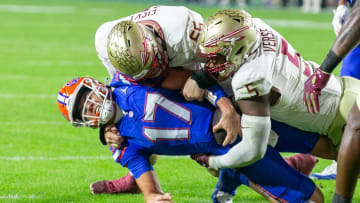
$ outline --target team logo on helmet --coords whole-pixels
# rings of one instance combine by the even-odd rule
[[[126,21],[122,21],[113,27],[108,37],[108,43],[107,48],[110,61],[113,66],[128,79],[132,81],[138,81],[143,79],[151,74],[156,76],[164,72],[167,67],[167,55],[162,44],[160,42],[155,35],[155,30],[151,26],[145,25],[140,22]],[[154,21],[152,26],[158,26]]]
[[[242,10],[232,9],[220,11],[209,18],[205,23],[205,28],[201,36],[199,51],[199,55],[208,59],[208,64],[212,64],[209,66],[205,66],[205,71],[209,72],[214,79],[219,80],[224,80],[233,74],[245,61],[258,38],[258,34],[253,24],[251,15]],[[225,56],[225,60],[218,60],[225,62],[216,63],[215,59],[221,56]],[[215,63],[211,62],[215,60]]]

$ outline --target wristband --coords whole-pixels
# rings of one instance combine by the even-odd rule
[[[203,89],[207,89],[213,85],[216,84],[216,80],[215,80],[205,72],[203,71],[196,71],[192,73],[191,78],[191,79],[195,80],[198,86]]]
[[[342,58],[338,57],[332,50],[330,50],[327,55],[324,61],[323,62],[320,67],[321,70],[327,73],[331,73],[340,62],[341,62]]]
[[[341,196],[336,193],[335,192],[332,200],[332,203],[350,203],[352,202],[352,198],[346,198]]]

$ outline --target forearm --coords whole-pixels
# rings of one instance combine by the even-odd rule
[[[331,73],[346,55],[359,43],[360,39],[360,10],[359,2],[356,2],[353,8],[347,17],[347,11],[346,0],[340,0],[334,16],[333,23],[334,29],[337,36],[330,50],[319,68],[324,72]],[[344,19],[345,21],[344,25],[343,25]]]
[[[154,196],[152,195],[163,194],[155,172],[153,171],[148,171],[144,173],[140,176],[140,177],[136,179],[136,182],[139,187],[143,193],[146,200],[150,199]]]
[[[345,22],[341,31],[337,37],[331,49],[338,57],[342,58],[354,48],[360,41],[360,9],[359,2],[357,1],[349,14],[346,21]]]
[[[269,116],[253,116],[243,115],[241,120],[242,126],[242,130],[243,140],[230,149],[229,152],[221,156],[210,157],[209,164],[210,168],[216,168],[214,169],[225,168],[237,168],[246,166],[255,162],[263,157],[266,151],[267,147],[268,138],[270,133],[271,125]]]
[[[173,68],[169,68],[168,71],[167,76],[161,84],[161,87],[167,89],[175,90],[179,90],[183,88],[188,78],[190,77],[191,73],[190,71],[181,69],[178,70]]]
[[[236,112],[236,111],[230,99],[226,97],[223,97],[219,99],[216,104],[217,106],[224,115],[224,113],[227,114],[231,114],[235,112]]]

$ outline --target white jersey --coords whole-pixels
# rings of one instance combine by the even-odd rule
[[[259,19],[255,18],[253,20],[258,32],[258,39],[257,43],[244,63],[234,75],[231,80],[231,84],[234,95],[237,100],[242,99],[269,94],[271,90],[277,91],[281,94],[280,101],[270,108],[271,118],[276,120],[306,131],[316,132],[322,134],[327,134],[330,125],[334,118],[337,111],[342,91],[340,79],[332,75],[326,87],[322,90],[320,98],[320,113],[314,114],[309,113],[303,103],[303,99],[304,83],[318,65],[313,62],[305,61],[284,38],[277,32]]]
[[[125,20],[130,20],[152,26],[159,34],[165,43],[169,60],[168,67],[182,67],[189,70],[194,70],[200,68],[200,62],[201,60],[197,53],[197,49],[200,36],[200,32],[203,24],[203,19],[201,15],[183,6],[154,6],[141,12],[113,21],[107,22],[100,26],[96,32],[95,39],[95,46],[99,57],[107,69],[111,76],[116,72],[115,68],[110,62],[107,52],[107,40],[111,30],[118,23]]]

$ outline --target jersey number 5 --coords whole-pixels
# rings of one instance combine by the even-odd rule
[[[171,115],[176,120],[172,119],[167,120],[168,123],[184,122],[190,124],[192,120],[192,112],[188,109],[169,99],[165,97],[159,93],[150,93],[148,92],[146,96],[145,103],[145,114],[143,118],[143,122],[154,122],[157,114],[157,109],[160,107]],[[152,142],[156,142],[162,140],[185,140],[189,139],[190,133],[190,128],[163,128],[147,127],[143,127],[143,134],[148,140]]]
[[[195,40],[193,41],[197,42],[200,36],[201,29],[203,24],[199,22],[198,21],[198,26],[194,20],[193,22],[193,29],[191,33],[190,34],[190,39]]]

